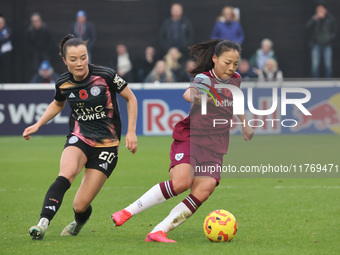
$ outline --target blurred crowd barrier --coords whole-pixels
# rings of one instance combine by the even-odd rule
[[[248,122],[255,130],[256,134],[270,135],[275,134],[340,134],[340,81],[298,81],[294,81],[285,81],[281,83],[268,83],[243,82],[242,87],[244,110]],[[171,135],[174,125],[179,121],[186,117],[190,110],[190,104],[185,101],[182,96],[189,83],[143,84],[129,84],[138,99],[138,106],[137,135]],[[50,84],[0,84],[0,135],[21,135],[24,129],[38,120],[54,97],[54,85]],[[48,124],[42,127],[36,135],[66,135],[68,131],[68,123],[70,110],[67,104],[65,109]],[[242,124],[235,115],[232,121],[220,120],[216,121],[215,125],[230,125],[230,134],[241,134]],[[127,122],[126,102],[118,96],[119,108],[121,114],[123,134],[126,134]]]

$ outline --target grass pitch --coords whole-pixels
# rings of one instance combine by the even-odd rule
[[[169,152],[172,141],[170,137],[139,137],[139,148],[135,155],[130,154],[122,145],[119,154],[118,166],[92,204],[93,215],[77,237],[61,237],[60,233],[66,225],[73,220],[72,201],[82,178],[79,175],[64,198],[63,204],[50,226],[43,241],[32,241],[28,234],[29,227],[37,223],[45,193],[58,174],[60,156],[66,137],[56,136],[34,136],[30,142],[20,137],[0,137],[0,228],[0,254],[170,254],[340,254],[340,178],[298,178],[291,175],[273,175],[269,178],[230,178],[223,178],[214,193],[188,221],[171,232],[168,237],[178,240],[176,244],[145,243],[144,239],[147,233],[168,214],[170,210],[187,196],[188,192],[144,212],[133,218],[120,228],[114,228],[110,218],[111,213],[127,206],[155,184],[168,179]],[[238,168],[243,165],[280,164],[340,164],[339,150],[340,138],[334,135],[316,135],[292,136],[257,136],[249,143],[244,142],[240,136],[232,136],[229,152],[225,159],[226,163]],[[238,233],[230,243],[212,243],[204,235],[202,227],[205,216],[215,209],[224,209],[233,213],[238,221]]]

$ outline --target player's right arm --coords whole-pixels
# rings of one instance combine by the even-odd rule
[[[197,89],[195,88],[190,87],[188,88],[187,89],[183,95],[183,97],[187,102],[196,104],[200,104],[201,98],[201,96],[199,94]]]
[[[203,91],[206,91],[207,87],[205,83],[208,83],[206,84],[211,85],[209,78],[205,75],[203,74],[200,74],[196,75],[193,81],[187,89],[183,95],[183,98],[188,102],[194,104],[200,105],[202,100],[202,94],[207,94],[207,93]],[[209,99],[211,98],[207,97],[209,101]]]
[[[55,100],[50,103],[46,110],[39,120],[34,124],[30,126],[25,129],[22,135],[26,140],[30,140],[31,138],[31,134],[36,133],[39,129],[42,126],[52,119],[59,113],[61,112],[65,105],[66,101],[59,101]]]

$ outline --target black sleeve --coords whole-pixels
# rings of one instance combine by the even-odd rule
[[[112,85],[114,90],[118,93],[122,92],[127,85],[127,82],[116,73],[113,79],[112,80]]]
[[[55,86],[55,94],[54,99],[59,102],[65,101],[66,99],[66,97],[61,93],[60,86],[61,84],[57,82]]]
[[[105,66],[91,65],[93,75],[98,75],[104,78],[110,90],[115,92],[119,93],[127,86],[127,82],[119,76],[115,70],[111,68]]]
[[[336,38],[337,32],[337,24],[335,19],[334,16],[331,16],[331,21],[332,19],[331,26],[331,40],[334,40]]]
[[[159,32],[159,39],[160,43],[164,50],[165,49],[167,48],[167,26],[168,28],[167,23],[168,23],[166,19],[162,24],[161,28]]]
[[[311,18],[307,21],[306,26],[307,28],[311,28],[315,23],[315,20],[312,18],[314,17]]]
[[[187,39],[188,41],[187,42],[188,46],[192,45],[194,41],[194,31],[191,21],[189,19],[185,19],[188,21],[186,21],[188,30],[187,33],[188,38]]]

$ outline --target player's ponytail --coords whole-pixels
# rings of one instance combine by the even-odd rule
[[[215,51],[215,47],[221,40],[219,39],[216,39],[205,42],[196,44],[190,47],[189,46],[190,54],[190,55],[194,57],[196,62],[196,68],[194,68],[191,72],[191,76],[195,76],[200,73],[210,70],[214,67],[214,64],[212,60]]]
[[[238,43],[227,40],[215,39],[209,41],[197,44],[189,47],[190,55],[194,57],[196,61],[196,68],[192,70],[190,74],[195,77],[197,74],[211,70],[214,66],[214,62],[212,60],[213,55],[220,56],[224,52],[232,50],[237,50],[241,54],[241,48]]]
[[[63,59],[66,55],[66,50],[68,46],[76,46],[76,47],[80,45],[87,45],[87,41],[85,41],[80,38],[75,37],[73,34],[68,34],[62,39],[59,45],[59,54]]]

